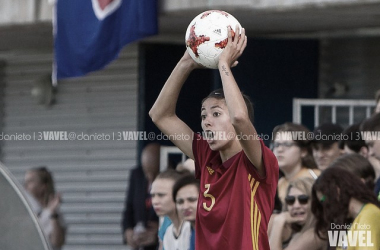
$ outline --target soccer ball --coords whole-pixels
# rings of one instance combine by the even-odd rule
[[[208,68],[217,69],[219,57],[228,42],[228,27],[232,27],[232,36],[235,36],[236,25],[239,25],[241,31],[241,25],[232,15],[224,11],[218,10],[208,10],[195,17],[190,23],[187,29],[185,37],[186,47],[191,57],[198,63]]]

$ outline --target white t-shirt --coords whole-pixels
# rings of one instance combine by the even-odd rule
[[[39,223],[47,239],[49,239],[50,236],[53,230],[53,225],[51,217],[51,212],[49,209],[45,208],[44,208],[40,214],[36,216],[38,217]],[[59,223],[62,227],[66,229],[66,227],[67,227],[62,214],[59,210],[56,212],[58,215],[58,219]],[[61,248],[51,246],[52,249],[55,250],[60,250]]]
[[[53,229],[53,227],[50,210],[46,208],[42,208],[41,206],[35,198],[27,191],[25,193],[29,204],[31,207],[37,218],[41,228],[44,234],[46,239],[53,250],[60,250],[61,248],[51,246],[49,239]],[[68,227],[67,226],[62,214],[59,210],[57,211],[59,223],[62,227],[66,229]]]
[[[189,221],[184,221],[180,230],[180,233],[178,237],[175,236],[173,229],[173,224],[170,225],[167,229],[164,235],[163,240],[163,246],[165,250],[189,250],[190,248],[191,229],[191,225]]]

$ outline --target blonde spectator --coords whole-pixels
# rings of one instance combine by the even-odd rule
[[[284,211],[277,215],[273,218],[275,226],[269,233],[269,237],[271,250],[287,249],[292,250],[302,249],[315,250],[321,250],[326,248],[327,242],[317,237],[314,231],[315,219],[311,211],[311,192],[314,179],[308,178],[300,178],[290,183],[287,192],[285,200],[286,202]]]
[[[66,226],[62,214],[59,209],[61,202],[61,195],[56,193],[55,190],[54,183],[52,175],[45,166],[30,169],[26,172],[24,180],[24,186],[27,192],[30,194],[29,199],[34,199],[30,202],[37,205],[34,209],[42,229],[53,250],[60,250],[65,242]]]

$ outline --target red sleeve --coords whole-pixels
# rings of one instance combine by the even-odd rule
[[[276,183],[278,182],[279,170],[278,163],[276,158],[273,153],[269,148],[265,146],[264,142],[260,139],[261,146],[262,152],[263,165],[265,174],[264,176],[259,175],[259,174],[256,168],[250,161],[246,155],[244,153],[244,160],[246,161],[246,165],[250,168],[249,171],[251,172],[255,179],[262,181],[264,181],[269,184]]]

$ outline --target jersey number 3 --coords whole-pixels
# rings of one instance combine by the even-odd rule
[[[211,200],[211,205],[209,206],[207,206],[206,202],[203,202],[203,208],[207,211],[211,211],[211,210],[215,204],[215,197],[212,195],[208,193],[210,188],[210,184],[205,184],[206,191],[203,194],[205,198],[210,198]]]

